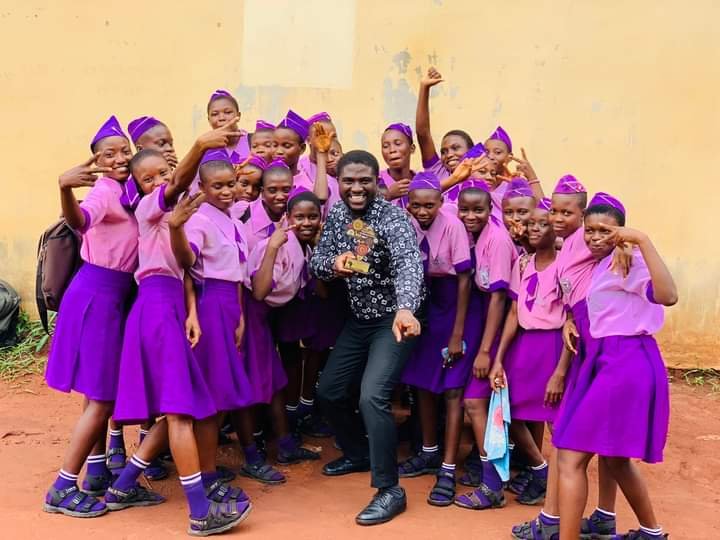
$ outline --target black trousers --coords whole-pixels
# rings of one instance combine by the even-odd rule
[[[340,445],[345,455],[352,459],[370,458],[372,475],[372,486],[378,488],[391,487],[398,483],[397,460],[397,434],[391,407],[392,392],[399,380],[414,343],[415,339],[397,343],[392,331],[393,314],[378,319],[367,321],[350,317],[343,328],[320,379],[317,398],[336,433]],[[368,436],[366,440],[359,418],[353,412],[352,390],[360,382],[359,406]]]

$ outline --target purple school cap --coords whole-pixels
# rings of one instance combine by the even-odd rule
[[[474,178],[466,180],[460,184],[459,192],[469,189],[477,189],[485,192],[489,194],[491,190],[489,185],[483,180]]]
[[[151,116],[142,116],[131,121],[128,125],[128,132],[133,143],[135,144],[140,137],[150,129],[163,123],[157,119]]]
[[[599,205],[607,205],[612,207],[619,211],[624,217],[627,214],[624,205],[616,198],[609,194],[602,192],[597,192],[593,197],[588,206]]]
[[[482,143],[477,143],[469,149],[463,157],[463,159],[472,158],[476,158],[481,156],[486,153],[486,149]]]
[[[553,191],[553,194],[568,194],[587,193],[585,188],[573,175],[567,174],[559,179]]]
[[[223,161],[228,163],[232,165],[232,161],[225,148],[214,148],[206,151],[203,155],[201,160],[200,165],[212,161]]]
[[[286,116],[281,120],[277,126],[277,128],[285,128],[290,129],[296,132],[303,142],[307,139],[309,132],[309,125],[306,120],[292,110],[288,110]]]
[[[246,165],[253,166],[263,171],[268,167],[268,164],[263,157],[257,155],[253,155],[247,160]]]
[[[256,122],[255,129],[256,133],[257,131],[270,130],[274,130],[275,126],[271,123],[264,120],[257,120]]]
[[[412,129],[409,125],[402,123],[392,123],[385,128],[384,132],[391,130],[396,130],[400,132],[408,138],[412,145],[413,139],[413,133]]]
[[[498,140],[504,143],[507,147],[509,152],[512,152],[512,143],[510,138],[507,132],[501,126],[497,126],[496,130],[488,138],[488,140]]]
[[[235,101],[235,98],[226,90],[222,89],[218,89],[214,91],[210,97],[209,102],[210,103],[218,99],[223,98],[228,98],[234,101]]]
[[[294,198],[302,194],[303,193],[310,193],[311,191],[307,188],[304,186],[300,185],[298,186],[293,186],[288,196],[288,202]]]
[[[312,125],[313,123],[320,122],[332,122],[330,115],[326,112],[320,112],[310,116],[307,120],[308,125]]]
[[[415,175],[408,188],[408,192],[423,189],[428,189],[440,192],[442,191],[439,180],[433,173],[426,171],[421,171]]]
[[[281,168],[289,170],[289,168],[287,164],[286,164],[284,160],[277,158],[273,160],[266,166],[265,170],[268,170],[272,168]]]
[[[503,200],[520,197],[533,197],[533,194],[529,184],[525,179],[521,178],[513,178],[510,183],[504,195],[503,196]]]
[[[92,150],[93,146],[102,139],[113,136],[119,136],[128,139],[127,135],[124,133],[120,124],[116,117],[112,114],[105,122],[96,133],[92,140],[90,146]]]
[[[551,199],[550,199],[546,197],[538,201],[536,208],[549,212],[551,208]]]

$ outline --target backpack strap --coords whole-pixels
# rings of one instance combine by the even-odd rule
[[[43,279],[43,268],[44,266],[46,241],[47,231],[41,235],[38,245],[37,258],[35,293],[36,293],[36,303],[42,326],[46,333],[49,335],[48,312],[42,287]]]

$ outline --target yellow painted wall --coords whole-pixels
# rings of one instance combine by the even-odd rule
[[[717,36],[720,2],[696,0],[681,6],[668,0],[602,1],[577,0],[490,2],[451,0],[265,0],[122,2],[4,0],[0,8],[0,143],[3,167],[0,196],[0,277],[18,287],[28,308],[33,303],[34,261],[37,236],[58,214],[57,174],[89,156],[87,144],[100,122],[113,112],[125,123],[139,114],[154,114],[170,125],[181,154],[206,126],[203,106],[214,88],[228,88],[238,97],[243,113],[243,127],[250,129],[258,116],[275,122],[290,105],[304,115],[327,109],[335,117],[345,149],[363,147],[379,153],[379,133],[391,121],[413,122],[419,75],[434,63],[447,79],[432,97],[435,140],[447,129],[464,128],[481,140],[500,122],[509,130],[516,145],[525,147],[547,190],[558,176],[571,171],[591,189],[618,193],[629,209],[629,224],[650,232],[680,283],[681,304],[668,311],[668,322],[661,336],[670,363],[720,365],[715,352],[720,344],[720,253],[717,236],[720,103],[720,46]]]

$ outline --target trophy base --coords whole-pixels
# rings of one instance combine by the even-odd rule
[[[356,258],[351,258],[346,261],[345,268],[359,273],[365,274],[369,273],[370,267],[369,263]]]

